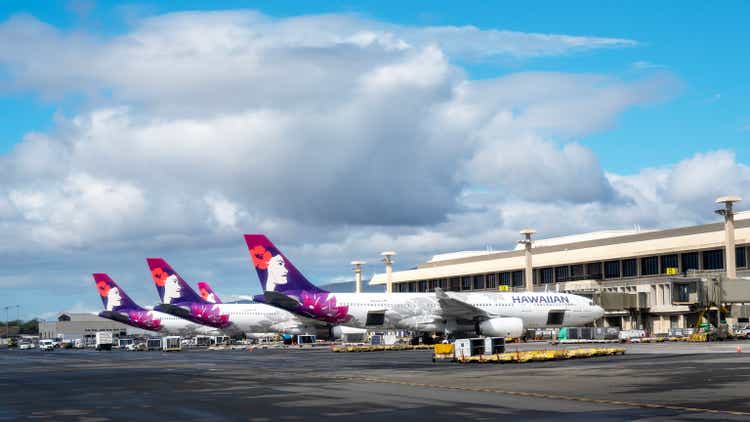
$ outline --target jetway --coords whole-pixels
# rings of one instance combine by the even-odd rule
[[[647,293],[643,292],[636,293],[614,292],[603,292],[594,294],[593,301],[607,311],[630,310],[645,310],[649,308]]]
[[[729,278],[724,275],[720,275],[706,278],[692,277],[677,277],[670,279],[673,305],[685,305],[695,307],[706,307],[718,304],[745,303],[750,303],[750,279],[734,278]]]

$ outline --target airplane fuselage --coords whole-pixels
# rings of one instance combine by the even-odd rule
[[[99,313],[100,317],[110,319],[137,328],[155,332],[160,334],[177,335],[214,335],[221,334],[220,331],[214,328],[189,321],[168,314],[153,310],[122,310],[118,311],[104,311]]]
[[[455,318],[446,315],[434,293],[326,293],[327,309],[335,308],[334,312],[328,311],[328,315],[335,313],[340,323],[359,328],[401,329],[424,332],[444,329],[446,324],[456,324]],[[588,324],[601,317],[604,312],[589,299],[581,296],[559,293],[528,293],[482,292],[469,293],[447,292],[452,297],[458,299],[484,312],[487,318],[503,317],[520,318],[525,328],[537,328],[553,326],[575,326]],[[313,300],[302,298],[299,311],[304,315],[314,317],[316,312],[323,310],[314,308],[322,300]]]
[[[270,332],[294,334],[301,334],[314,331],[314,327],[303,322],[299,317],[285,310],[264,304],[219,304],[184,303],[173,305],[158,305],[157,308],[169,313],[172,318],[180,318],[196,323],[203,324],[221,330],[225,333],[231,335],[253,332]]]

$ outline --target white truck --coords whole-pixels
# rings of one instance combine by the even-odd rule
[[[44,339],[39,341],[39,349],[43,351],[50,351],[54,350],[55,346],[55,342],[53,340],[49,339]]]
[[[95,337],[96,341],[95,346],[96,350],[112,350],[113,342],[113,335],[111,332],[102,331],[96,332]]]

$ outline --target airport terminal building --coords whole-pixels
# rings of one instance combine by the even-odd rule
[[[672,280],[676,277],[703,277],[725,272],[725,223],[716,223],[663,230],[612,230],[531,241],[533,290],[538,291],[551,290],[588,296],[601,303],[607,312],[600,325],[631,329],[644,329],[653,334],[666,333],[672,328],[693,328],[698,314],[687,306],[673,306]],[[448,291],[505,290],[525,291],[525,245],[520,244],[514,251],[465,251],[438,255],[410,270],[391,272],[392,288],[394,292],[428,292],[438,287]],[[735,254],[737,277],[749,277],[748,255],[750,243],[750,212],[734,212]],[[386,285],[389,276],[385,273],[374,275],[369,285]],[[746,307],[735,305],[732,309],[732,316],[748,316],[737,314],[746,311]],[[605,304],[600,299],[605,296],[620,298]]]

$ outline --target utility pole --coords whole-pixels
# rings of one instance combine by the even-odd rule
[[[5,309],[6,317],[6,324],[5,337],[8,337],[9,335],[9,320],[8,311],[10,307],[11,306],[5,306],[4,309]]]

